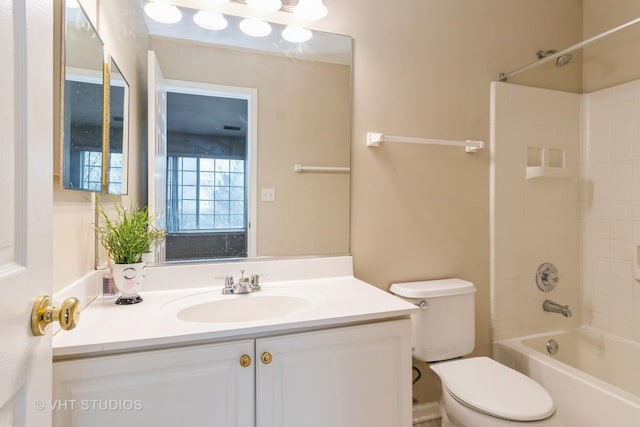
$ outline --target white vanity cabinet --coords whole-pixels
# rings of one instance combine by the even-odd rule
[[[253,363],[247,367],[241,366],[240,360],[243,355],[254,355],[254,340],[148,351],[53,362],[53,427],[102,427],[181,426],[254,427],[254,375]]]
[[[410,320],[403,319],[239,341],[54,362],[54,426],[60,427],[161,425],[165,426],[264,427],[407,427],[411,425],[411,367]],[[244,354],[251,357],[250,366],[242,367]]]
[[[406,319],[372,324],[260,339],[256,340],[256,401],[257,427],[411,427],[411,363],[410,320]]]

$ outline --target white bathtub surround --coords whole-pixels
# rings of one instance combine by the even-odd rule
[[[533,378],[550,392],[556,404],[559,415],[565,427],[601,427],[605,426],[628,427],[636,427],[640,418],[640,375],[635,367],[640,357],[640,344],[599,332],[589,328],[579,328],[569,331],[536,335],[499,341],[494,344],[494,355],[497,360]],[[556,340],[560,348],[555,356],[550,356],[546,349],[546,344],[549,339]]]
[[[640,342],[640,281],[634,279],[634,259],[638,258],[637,248],[640,243],[640,81],[635,81],[587,94],[577,94],[498,83],[492,85],[492,142],[491,187],[492,251],[492,321],[495,339],[505,338],[585,324],[606,332]],[[524,179],[522,169],[529,163],[536,163],[536,148],[552,147],[565,149],[565,168],[571,171],[568,179]],[[559,268],[561,280],[557,290],[543,296],[532,285],[533,270],[543,261],[553,262]],[[538,305],[545,297],[570,306],[574,314],[569,321],[550,314],[541,315]]]
[[[498,339],[575,326],[579,324],[580,314],[579,233],[580,95],[569,93],[494,82],[491,89],[491,144],[492,158],[490,170],[491,188],[491,250],[492,322],[494,338]],[[560,281],[554,291],[544,294],[536,287],[535,276],[537,267],[545,262],[551,262],[559,269]],[[559,165],[558,160],[548,158],[550,153],[563,153],[561,177],[555,174],[527,179],[527,167],[533,165]],[[544,312],[541,305],[546,298],[564,305],[570,305],[573,315],[570,319],[557,314]],[[547,158],[535,159],[536,152]]]
[[[640,243],[640,81],[635,81],[584,95],[582,127],[583,139],[583,153],[582,172],[584,185],[582,191],[582,257],[583,273],[582,277],[584,314],[582,322],[600,330],[640,342],[640,283],[633,278],[632,262],[634,246]]]

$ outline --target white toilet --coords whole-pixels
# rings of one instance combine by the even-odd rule
[[[552,398],[546,390],[532,379],[487,357],[460,359],[472,352],[475,344],[474,299],[475,288],[472,283],[458,279],[438,280],[392,284],[390,291],[394,294],[421,307],[420,313],[411,316],[413,354],[415,358],[429,363],[432,370],[440,377],[443,389],[441,403],[442,427],[561,427]]]

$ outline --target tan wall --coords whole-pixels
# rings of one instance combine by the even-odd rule
[[[386,290],[392,282],[455,276],[474,282],[478,288],[476,299],[476,354],[489,354],[491,345],[489,268],[489,150],[467,155],[462,148],[404,145],[384,145],[379,148],[365,147],[366,131],[376,131],[394,135],[455,139],[480,139],[489,142],[489,84],[500,72],[509,71],[533,61],[537,50],[569,45],[581,40],[581,0],[512,1],[504,0],[409,1],[400,3],[377,0],[324,0],[330,12],[322,24],[322,28],[354,37],[354,90],[352,158],[352,210],[351,245],[356,276]],[[423,375],[415,394],[422,401],[437,399],[439,384],[422,364]],[[569,81],[581,78],[579,67],[564,67]],[[557,76],[542,76],[537,79],[549,88],[556,84]]]
[[[640,75],[640,24],[632,26],[606,38],[595,42],[584,49],[584,92],[586,93],[638,79]],[[584,38],[587,39],[638,18],[640,14],[640,3],[636,0],[584,0]]]
[[[134,15],[120,13],[129,6],[128,0],[101,2],[94,0],[80,0],[104,43],[106,52],[114,57],[133,90],[130,91],[130,120],[129,195],[122,198],[125,204],[132,202],[141,205],[146,204],[146,170],[144,152],[146,141],[146,54],[148,39],[144,34],[145,29],[142,20],[136,20]],[[57,178],[54,183],[53,229],[54,291],[62,288],[88,273],[94,268],[94,235],[92,229],[94,221],[94,196],[89,193],[63,190]],[[59,116],[59,92],[57,90],[54,105],[54,118]],[[59,62],[56,61],[54,77],[59,82]],[[56,59],[60,57],[59,41],[53,54]],[[59,141],[55,140],[53,145],[58,147]]]
[[[258,90],[258,156],[257,179],[258,195],[263,187],[275,189],[276,202],[257,202],[257,256],[284,256],[326,254],[344,254],[349,252],[349,174],[298,174],[293,172],[294,163],[325,166],[349,166],[351,68],[344,65],[295,60],[291,58],[219,48],[198,44],[152,38],[150,48],[155,51],[166,79],[253,88]]]

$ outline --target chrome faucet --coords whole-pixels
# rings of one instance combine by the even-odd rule
[[[571,317],[572,313],[568,305],[562,305],[547,299],[543,303],[543,307],[544,311],[558,313],[562,314],[565,317]]]
[[[225,285],[222,290],[222,294],[245,294],[261,290],[261,287],[259,283],[260,275],[255,274],[250,277],[244,277],[244,270],[241,270],[241,276],[235,284],[233,276],[225,276]]]

